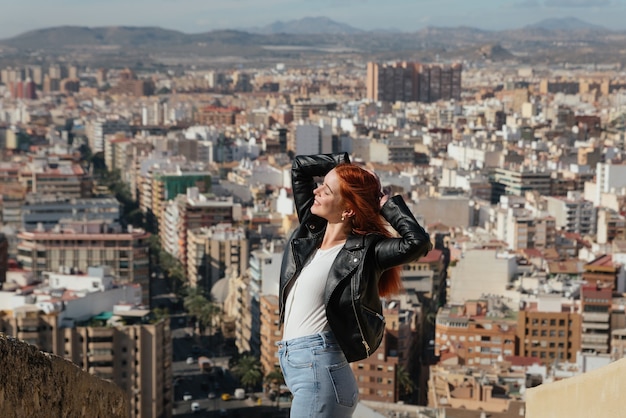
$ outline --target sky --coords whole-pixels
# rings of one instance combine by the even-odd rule
[[[65,25],[94,27],[103,26],[156,26],[188,33],[200,33],[218,29],[242,29],[265,26],[280,20],[287,21],[308,17],[323,16],[362,30],[391,29],[410,32],[429,26],[451,27],[466,26],[490,30],[515,29],[549,18],[576,17],[586,22],[617,30],[626,30],[626,0],[105,0],[8,0],[0,3],[0,39],[6,39],[31,30]]]

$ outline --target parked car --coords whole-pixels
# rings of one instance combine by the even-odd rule
[[[221,399],[224,401],[229,401],[231,399],[231,395],[227,393],[223,393],[221,396]]]
[[[183,395],[183,400],[186,401],[192,400],[192,396],[190,392],[185,392]]]
[[[196,412],[200,411],[200,404],[197,402],[192,402],[191,405],[191,410],[192,412]]]
[[[186,361],[186,365],[187,364],[189,365],[194,364],[194,358],[190,356],[191,357],[187,357]]]
[[[215,399],[216,397],[216,393],[212,391],[213,392],[209,392],[208,395],[208,399]]]

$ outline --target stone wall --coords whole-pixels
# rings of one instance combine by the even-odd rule
[[[35,347],[0,333],[0,418],[56,418],[60,417],[125,418],[129,417],[128,401],[124,392],[115,384],[91,375],[63,358],[41,352]]]

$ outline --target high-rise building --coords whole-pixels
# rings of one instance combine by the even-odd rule
[[[367,92],[367,99],[385,102],[423,102],[428,103],[443,100],[460,100],[461,94],[461,87],[462,65],[457,63],[452,65],[434,64],[423,64],[412,62],[397,62],[389,64],[381,64],[369,61],[367,68],[367,78],[366,82]]]

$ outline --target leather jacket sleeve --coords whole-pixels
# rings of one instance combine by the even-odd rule
[[[412,262],[427,254],[432,249],[432,245],[429,235],[419,224],[409,209],[401,196],[393,196],[384,204],[381,210],[381,214],[398,233],[401,236],[397,238],[387,238],[380,241],[376,244],[375,252],[377,261],[380,267],[385,270],[401,264]]]
[[[340,163],[344,162],[349,163],[350,161],[347,153],[339,153],[335,154],[301,155],[295,157],[292,166],[292,188],[295,205],[299,221],[302,223],[304,218],[313,204],[314,198],[313,192],[317,186],[314,180],[315,177],[324,176],[336,166]]]

